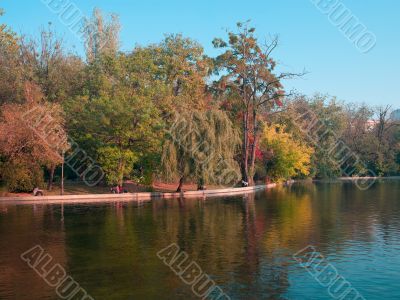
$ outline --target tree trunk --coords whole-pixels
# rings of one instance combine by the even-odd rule
[[[254,136],[252,145],[251,146],[251,155],[249,175],[249,186],[254,186],[255,167],[255,161],[256,155],[257,143],[258,137],[256,136]]]
[[[184,182],[184,176],[182,176],[179,181],[179,184],[177,190],[175,191],[180,193],[182,191],[182,187]]]
[[[204,182],[205,182],[203,178],[202,178],[198,181],[198,185],[197,190],[200,191],[205,190],[205,186]]]
[[[252,143],[250,147],[251,150],[249,174],[249,186],[254,186],[255,166],[256,151],[257,147],[258,137],[257,116],[257,113],[253,108],[253,136]]]
[[[242,160],[241,165],[242,181],[247,182],[249,177],[248,174],[248,156],[249,152],[248,145],[248,112],[243,113],[243,131],[242,152]]]
[[[54,177],[55,171],[56,166],[53,164],[50,166],[49,173],[48,185],[47,187],[48,191],[51,191],[53,186]]]

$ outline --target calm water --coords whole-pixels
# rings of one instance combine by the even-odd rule
[[[342,276],[367,299],[400,299],[400,181],[386,180],[376,184],[368,191],[362,192],[350,183],[310,184],[295,185],[289,188],[278,188],[250,196],[202,200],[161,200],[139,206],[133,203],[106,203],[99,205],[0,205],[0,299],[58,299],[53,288],[49,287],[20,257],[21,253],[38,244],[42,247],[95,299],[198,299],[184,283],[155,254],[172,243],[176,243],[233,299],[331,299],[326,287],[320,286],[314,278],[293,259],[292,255],[308,245],[313,245]]]

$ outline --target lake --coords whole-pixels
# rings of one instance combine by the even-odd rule
[[[387,179],[379,181],[365,192],[348,182],[295,184],[289,187],[279,187],[247,196],[220,198],[180,200],[157,200],[139,205],[135,203],[116,203],[69,205],[42,205],[0,204],[0,299],[59,299],[60,286],[50,286],[57,274],[49,275],[56,265],[76,282],[70,286],[70,291],[81,291],[71,299],[84,299],[79,294],[84,291],[94,299],[200,299],[193,291],[200,295],[210,287],[224,295],[220,299],[303,299],[333,299],[335,280],[340,280],[349,293],[346,299],[400,299],[400,181]],[[204,278],[204,287],[190,281]],[[65,282],[64,296],[69,292]]]

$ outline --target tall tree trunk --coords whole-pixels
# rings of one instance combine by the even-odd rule
[[[49,176],[47,189],[50,191],[52,190],[53,186],[54,177],[55,171],[56,166],[53,163],[50,167],[49,172]]]
[[[248,182],[249,178],[248,174],[248,156],[249,152],[248,145],[248,111],[245,111],[243,115],[243,131],[242,152],[242,160],[241,165],[242,181],[247,182]]]
[[[252,186],[256,183],[254,183],[255,169],[255,161],[258,138],[256,134],[253,139],[253,142],[251,148],[251,157],[249,175],[249,185]]]
[[[256,153],[258,138],[257,116],[258,115],[254,107],[253,109],[253,135],[252,142],[250,147],[251,153],[250,158],[249,177],[249,185],[252,186],[254,185],[255,167],[255,163]]]
[[[177,190],[175,191],[180,193],[182,191],[182,187],[184,182],[184,176],[182,176],[179,181],[179,184]]]

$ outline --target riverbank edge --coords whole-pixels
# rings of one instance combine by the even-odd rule
[[[47,204],[64,203],[88,203],[111,202],[119,202],[123,201],[136,202],[143,202],[160,199],[185,198],[183,199],[196,198],[204,198],[224,196],[233,196],[252,193],[266,189],[270,189],[276,187],[277,183],[270,183],[272,184],[261,185],[250,187],[217,189],[213,190],[195,191],[187,191],[179,193],[147,192],[116,194],[95,194],[75,195],[41,196],[5,197],[0,197],[0,203],[14,202],[26,204],[38,204],[43,203]]]
[[[400,176],[385,176],[369,177],[355,176],[353,177],[339,177],[335,178],[317,179],[311,179],[312,182],[325,182],[344,181],[349,181],[368,180],[383,180],[381,179],[388,180],[400,180]]]

